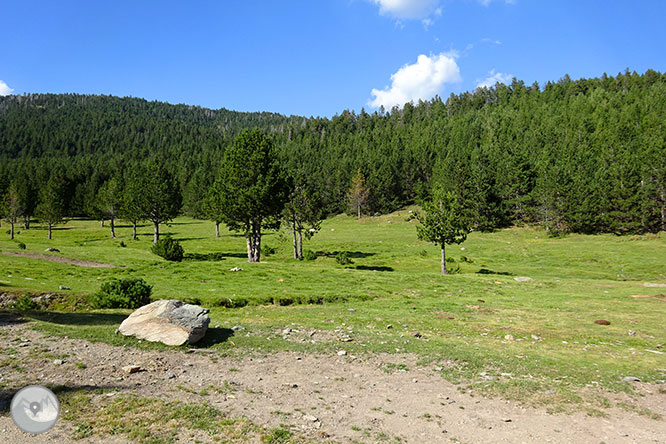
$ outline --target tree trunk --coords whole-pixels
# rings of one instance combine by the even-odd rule
[[[14,222],[12,221],[10,221],[10,239],[13,240],[14,238]]]
[[[298,233],[298,250],[299,258],[302,259],[303,259],[303,254],[302,235],[302,230],[299,230]]]
[[[50,221],[48,224],[48,240],[51,240],[52,238],[52,225]]]
[[[100,219],[100,228],[103,228],[104,226],[104,219]]]
[[[441,248],[441,274],[444,275],[448,274],[448,272],[446,268],[445,246],[446,245],[442,243]]]
[[[294,254],[294,258],[298,260],[298,259],[302,258],[299,255],[297,239],[296,234],[296,224],[295,219],[292,218],[291,224],[293,241]]]
[[[154,244],[158,244],[157,243],[159,239],[159,223],[155,222],[154,223]]]
[[[133,229],[132,240],[137,240],[137,231],[136,226],[137,228],[137,223],[135,222],[133,222]]]
[[[24,229],[28,230],[30,226],[30,216],[25,216],[24,219]]]
[[[359,221],[361,218],[361,207],[360,202],[357,206],[357,217]]]
[[[260,228],[258,228],[253,224],[251,228],[247,238],[246,237],[248,252],[248,263],[260,262],[261,234]]]
[[[219,222],[216,222],[215,224],[216,238],[219,238],[220,237]]]
[[[110,221],[111,235],[112,239],[114,239],[116,238],[115,231],[114,218],[111,218]]]

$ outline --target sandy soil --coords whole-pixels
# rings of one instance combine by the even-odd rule
[[[443,380],[431,367],[418,366],[416,355],[310,355],[284,353],[238,358],[212,358],[210,353],[144,351],[79,340],[46,337],[22,324],[0,325],[3,342],[19,350],[16,356],[27,370],[21,374],[0,366],[0,380],[12,387],[20,388],[28,383],[63,384],[74,387],[93,386],[114,388],[114,392],[195,402],[205,400],[215,407],[234,416],[243,416],[260,425],[274,427],[285,424],[315,440],[327,438],[336,442],[379,442],[384,436],[410,443],[462,442],[467,443],[666,443],[666,421],[653,419],[623,410],[609,409],[606,417],[591,417],[582,413],[553,415],[539,409],[520,406],[508,401],[484,398],[460,392],[456,386]],[[72,425],[62,420],[47,434],[31,437],[19,431],[9,417],[7,401],[12,393],[4,392],[0,400],[0,435],[5,443],[81,443],[70,438]],[[637,383],[641,406],[666,417],[666,396],[653,385]],[[54,354],[67,353],[71,356],[58,365],[34,352],[45,349]],[[177,385],[199,391],[209,386],[224,387],[225,381],[231,389],[219,393],[212,389],[206,396],[185,391]],[[115,437],[94,437],[84,442],[125,443],[129,441]],[[383,370],[386,362],[405,365],[409,370],[389,373]],[[129,375],[120,370],[127,365],[139,365],[143,371]],[[75,362],[84,362],[87,368],[77,369]]]
[[[5,255],[11,256],[26,257],[45,260],[79,266],[83,267],[98,268],[115,268],[115,264],[106,263],[102,263],[68,258],[40,253],[22,252],[0,252]]]

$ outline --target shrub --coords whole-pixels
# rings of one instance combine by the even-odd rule
[[[22,250],[25,250],[26,248],[26,244],[22,242],[18,242],[17,247]]]
[[[13,309],[20,311],[26,311],[37,310],[40,305],[31,298],[29,293],[22,295],[15,300],[12,305]]]
[[[459,265],[455,263],[455,259],[450,257],[446,257],[446,262],[447,272],[450,274],[454,274],[460,272],[460,267]]]
[[[152,286],[148,285],[142,278],[135,278],[117,279],[115,278],[102,284],[99,292],[94,295],[91,300],[91,305],[95,308],[130,308],[134,309],[147,304],[151,301],[150,297],[152,290]]]
[[[125,242],[123,241],[122,240],[119,244],[119,245],[121,248],[125,248],[126,246]]]
[[[339,252],[336,256],[336,262],[340,265],[348,265],[353,263],[352,259],[349,256],[347,252]]]
[[[317,253],[311,250],[304,250],[303,254],[303,258],[308,261],[311,261],[316,260],[318,256]]]
[[[276,248],[267,245],[263,245],[262,247],[261,245],[261,251],[264,255],[269,256],[275,254],[277,250]]]
[[[429,254],[427,249],[423,249],[423,250],[419,252],[419,255],[423,257],[427,257]]]
[[[169,261],[174,261],[179,262],[183,260],[184,251],[182,247],[179,242],[167,235],[160,238],[157,243],[151,247],[151,251],[155,254]]]

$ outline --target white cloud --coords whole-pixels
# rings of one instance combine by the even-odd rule
[[[439,0],[372,0],[375,4],[379,5],[381,14],[389,15],[399,19],[425,19],[432,15],[440,15],[442,9],[438,8]]]
[[[4,81],[0,80],[0,96],[4,96],[12,94],[15,91],[7,85]]]
[[[478,81],[477,88],[481,88],[485,87],[488,88],[493,87],[497,82],[507,84],[511,82],[514,75],[497,72],[493,69],[488,73],[488,75],[483,81]]]
[[[419,55],[416,63],[404,66],[391,76],[391,86],[382,90],[372,89],[373,99],[369,101],[369,105],[376,108],[382,106],[389,110],[394,106],[402,106],[407,102],[430,99],[442,92],[445,83],[459,82],[461,80],[459,68],[455,60],[457,53],[441,53],[429,57],[425,55]]]

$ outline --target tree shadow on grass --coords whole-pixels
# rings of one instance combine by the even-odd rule
[[[497,275],[512,276],[513,274],[514,273],[507,272],[503,272],[495,271],[483,268],[480,269],[480,270],[475,273],[479,274],[492,275]]]
[[[196,343],[189,346],[189,348],[196,349],[205,349],[217,344],[225,342],[230,338],[234,336],[234,332],[232,329],[215,327],[213,328],[208,328],[205,335],[203,339]]]
[[[226,260],[225,254],[216,252],[214,253],[204,253],[206,254],[198,253],[185,253],[183,257],[183,261],[221,261]]]
[[[243,253],[223,252],[219,252],[221,253],[216,253],[220,255],[220,256],[227,257],[239,258],[243,258],[247,259],[247,253]]]
[[[59,397],[68,393],[84,391],[90,392],[116,390],[127,390],[133,388],[126,385],[64,385],[46,384],[46,387],[50,389],[57,397]],[[0,390],[0,414],[9,414],[11,401],[15,394],[27,384],[11,387]]]
[[[332,251],[334,252],[326,251],[316,251],[317,256],[331,257],[335,257],[341,253],[345,253],[348,257],[353,259],[364,258],[370,257],[376,255],[376,253],[372,253],[357,251]]]
[[[45,322],[63,325],[118,325],[128,317],[124,314],[100,313],[75,313],[53,312],[26,312],[23,316],[27,318]]]
[[[387,272],[391,272],[395,270],[391,267],[387,266],[369,266],[359,265],[355,267],[355,268],[359,270],[378,271]]]

